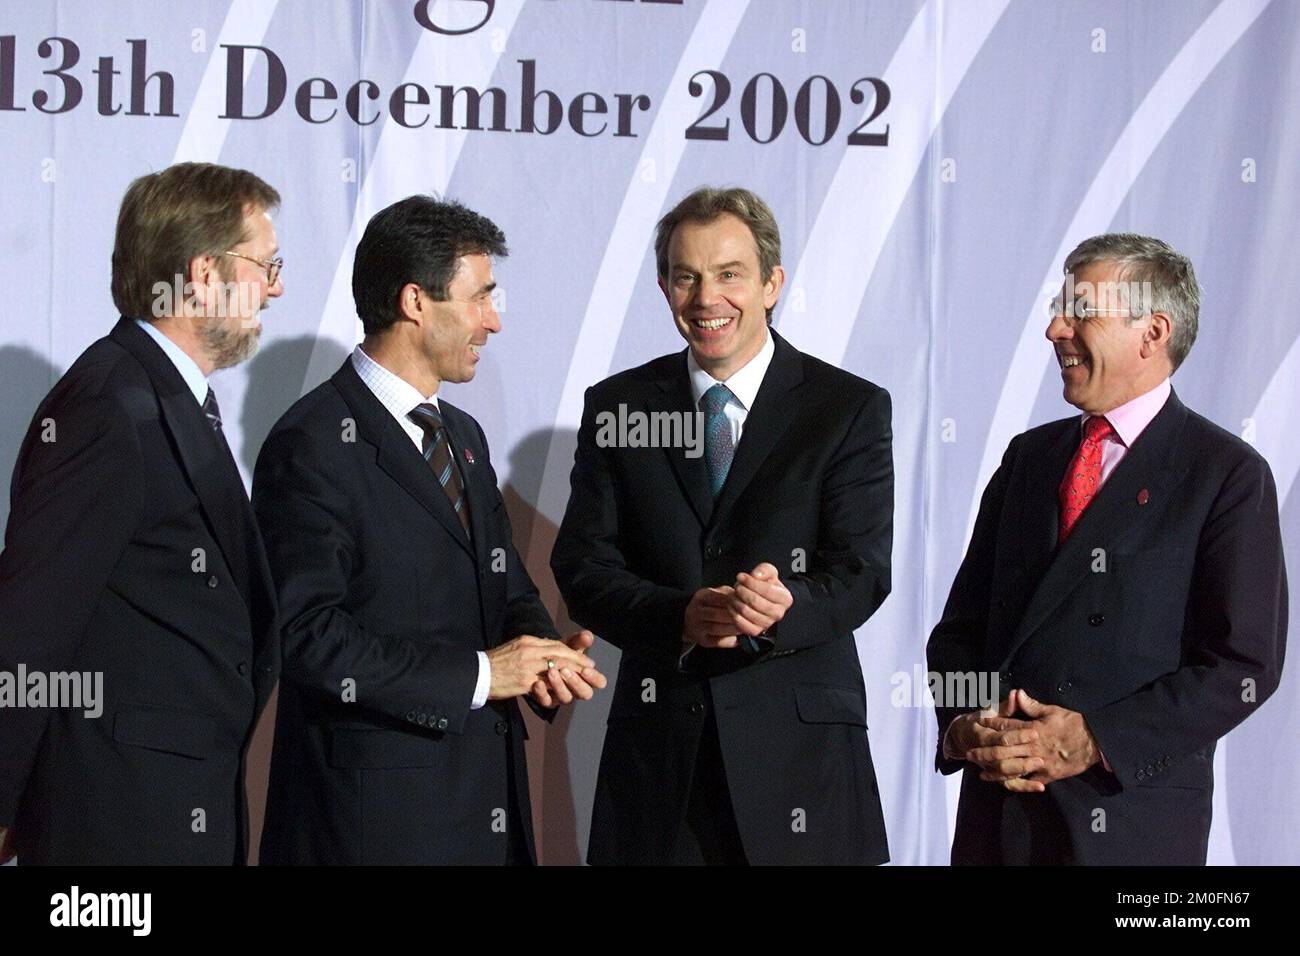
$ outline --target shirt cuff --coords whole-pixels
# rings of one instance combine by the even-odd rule
[[[477,651],[479,665],[478,676],[470,707],[471,710],[481,709],[487,702],[491,684],[491,670],[489,661],[485,652]]]
[[[964,754],[954,752],[950,747],[951,732],[954,725],[960,717],[953,719],[949,724],[943,739],[942,753],[945,758],[955,760],[964,760]]]

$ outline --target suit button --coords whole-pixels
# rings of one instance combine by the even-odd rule
[[[436,729],[440,731],[445,731],[449,725],[448,719],[444,717],[437,719],[436,725]]]
[[[423,726],[427,726],[428,722],[428,715],[424,713],[419,713],[417,716],[416,721],[419,725]]]
[[[248,663],[244,661],[240,661],[237,665],[237,670],[240,675],[247,675],[249,671],[249,667]]]
[[[1089,616],[1088,621],[1089,625],[1095,627],[1101,626],[1104,623],[1105,619],[1104,615],[1100,613],[1096,613]]]
[[[417,717],[415,711],[411,711],[407,713],[406,718],[410,722],[417,722]]]
[[[704,704],[698,701],[691,704],[690,709],[691,714],[698,716],[704,714]]]
[[[506,736],[508,733],[508,724],[503,720],[497,722],[494,727],[495,733],[500,736]]]
[[[1146,776],[1146,772],[1142,770],[1138,770],[1135,777],[1139,780],[1143,780]]]
[[[207,580],[207,586],[214,589],[218,587],[219,581],[218,577],[214,574],[209,576]]]

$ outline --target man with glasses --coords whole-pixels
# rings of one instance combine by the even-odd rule
[[[1083,241],[1065,261],[1066,281],[1046,331],[1060,369],[1065,399],[1082,413],[1035,428],[1013,439],[983,496],[972,539],[928,648],[929,667],[953,687],[959,675],[996,672],[1005,695],[994,712],[960,700],[938,701],[940,772],[964,771],[952,856],[954,864],[1205,864],[1208,852],[1215,743],[1254,711],[1278,686],[1285,645],[1287,593],[1275,484],[1266,461],[1249,445],[1184,406],[1169,383],[1196,338],[1200,295],[1191,262],[1159,239],[1111,233]]]
[[[502,327],[493,299],[492,258],[506,255],[504,236],[491,221],[458,204],[415,195],[375,214],[355,251],[353,291],[365,338],[332,378],[299,400],[272,429],[256,464],[253,498],[277,582],[284,624],[284,679],[280,687],[262,863],[527,864],[535,861],[520,697],[549,720],[556,705],[588,698],[606,682],[584,651],[594,638],[583,631],[562,642],[516,550],[484,434],[475,419],[446,401],[440,386],[472,380],[488,338]]]
[[[253,355],[261,331],[259,312],[283,292],[272,212],[280,202],[276,191],[248,171],[188,162],[136,179],[122,201],[112,258],[112,295],[123,319],[82,354],[39,406],[20,451],[12,482],[12,506],[0,563],[0,674],[27,674],[28,687],[76,687],[78,702],[50,699],[0,708],[0,823],[23,864],[242,864],[248,854],[248,820],[244,791],[245,758],[256,721],[278,677],[274,592],[259,534],[241,478],[223,434],[221,411],[208,377]]]

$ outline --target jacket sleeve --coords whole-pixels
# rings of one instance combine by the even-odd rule
[[[989,623],[992,594],[992,581],[998,529],[1005,502],[1018,439],[1012,439],[1002,461],[983,493],[971,541],[955,578],[940,621],[931,632],[927,646],[927,665],[929,673],[940,675],[941,686],[950,686],[944,675],[974,673],[984,664],[983,655]],[[938,747],[935,767],[945,775],[964,768],[965,762],[944,756],[943,745],[948,728],[955,718],[978,708],[945,706],[938,700],[936,707],[938,723]]]
[[[803,649],[853,633],[878,609],[891,590],[891,564],[893,500],[891,401],[885,389],[876,389],[863,403],[829,464],[821,486],[821,506],[817,552],[808,559],[809,570],[781,578],[793,596],[793,604],[771,631],[777,649]]]
[[[135,533],[142,511],[142,456],[133,420],[114,402],[105,398],[87,398],[58,409],[42,409],[30,427],[11,481],[11,508],[0,565],[0,672],[15,673],[20,664],[29,672],[53,672],[69,670],[115,565]],[[50,709],[0,706],[0,825],[12,825],[43,736]]]
[[[320,698],[340,701],[345,686],[355,686],[355,707],[407,722],[415,712],[447,719],[446,732],[462,732],[478,677],[478,659],[472,648],[414,641],[366,628],[348,609],[349,582],[355,569],[369,556],[361,555],[354,530],[362,520],[321,443],[300,428],[274,431],[262,448],[255,470],[252,503],[263,535],[280,602],[283,652],[282,679]]]
[[[686,609],[692,597],[692,591],[656,584],[630,570],[619,548],[620,507],[614,484],[612,465],[608,451],[597,446],[593,390],[588,388],[571,477],[571,492],[551,558],[551,567],[572,619],[626,652],[632,652],[677,669]]]

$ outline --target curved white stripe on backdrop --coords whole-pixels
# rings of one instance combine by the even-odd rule
[[[789,283],[789,291],[802,290],[806,307],[799,314],[784,306],[778,328],[794,345],[835,365],[842,364],[861,304],[880,255],[936,129],[965,74],[1007,6],[1009,0],[964,0],[958,3],[930,0],[917,14],[882,76],[892,89],[907,85],[908,97],[890,102],[890,144],[887,149],[847,148]],[[862,183],[872,183],[868,216],[863,217]],[[856,309],[842,306],[857,301]]]
[[[1269,463],[1276,480],[1279,508],[1285,506],[1300,469],[1300,443],[1294,439],[1300,432],[1300,407],[1294,400],[1295,383],[1300,380],[1300,338],[1291,346],[1260,397],[1251,417],[1255,432],[1253,444]]]
[[[417,129],[402,128],[385,117],[383,128],[368,167],[358,155],[361,180],[349,234],[341,251],[318,328],[303,385],[319,383],[335,371],[334,345],[339,344],[349,351],[361,337],[350,286],[354,252],[367,222],[375,212],[400,199],[416,193],[446,192],[468,132],[463,129],[441,129],[430,123]],[[487,88],[525,0],[497,0],[492,18],[492,31],[482,30],[469,36],[446,36],[423,30],[401,82],[417,81],[427,87],[438,83]],[[437,22],[448,22],[451,0],[437,0],[430,17]],[[419,164],[410,161],[416,151],[421,157]]]
[[[1079,241],[1109,228],[1123,200],[1172,125],[1212,71],[1269,4],[1270,0],[1224,0],[1205,20],[1170,63],[1134,113],[1102,165],[1067,229],[1039,287],[1045,292],[1059,287],[1063,259]],[[974,485],[965,538],[969,542],[982,493],[1010,440],[1028,427],[1030,412],[1053,353],[1043,337],[1045,318],[1041,306],[1046,298],[1038,298],[1025,324],[1008,370],[989,429],[978,475]]]
[[[556,413],[536,505],[539,512],[558,524],[567,503],[569,470],[577,443],[567,432],[578,430],[586,386],[607,376],[628,304],[651,237],[686,145],[682,130],[699,116],[699,101],[686,92],[690,76],[701,67],[720,65],[749,4],[749,0],[711,0],[703,9],[686,44],[632,174],[608,242],[575,343]],[[545,522],[534,521],[527,554],[547,554],[551,545]],[[651,182],[642,182],[639,172],[646,159],[654,162],[655,174]],[[611,318],[618,317],[619,326],[611,326]]]
[[[1106,231],[1144,167],[1173,124],[1212,71],[1269,4],[1271,0],[1224,0],[1201,24],[1151,88],[1117,140],[1079,206],[1052,260],[1040,288],[1045,291],[1059,284],[1059,265],[1078,240]],[[1042,337],[1044,325],[1042,312],[1035,307],[1027,319],[1008,370],[988,434],[979,472],[973,489],[965,540],[971,537],[982,492],[1010,439],[1028,427],[1030,413],[1052,353]],[[1234,863],[1225,786],[1215,787],[1208,861],[1213,864]],[[1222,781],[1228,741],[1221,741],[1216,753],[1215,772]]]
[[[210,45],[210,54],[178,142],[173,162],[204,161],[214,162],[219,159],[231,120],[219,118],[223,111],[226,92],[226,77],[224,60],[220,55],[223,44],[261,45],[270,22],[278,4],[278,0],[233,0],[216,41]],[[258,58],[249,55],[245,60],[242,82],[246,83]]]
[[[802,349],[841,367],[871,277],[935,132],[966,73],[1008,5],[1006,0],[951,4],[933,0],[919,11],[882,76],[893,88],[908,84],[909,96],[901,104],[903,119],[893,118],[889,150],[847,149],[792,276],[790,290],[802,290],[805,308],[797,314],[785,307],[780,315],[780,332]],[[912,541],[912,485],[900,482],[895,503],[895,541]],[[884,633],[906,630],[909,606],[897,600],[886,602],[871,620]],[[954,832],[960,774],[944,778],[949,842]],[[914,443],[922,438],[895,432],[895,460],[915,460]],[[917,747],[923,751],[929,746],[929,722],[916,721]],[[861,183],[873,182],[869,216],[862,216]],[[819,306],[818,297],[835,295],[834,308]],[[917,820],[917,832],[928,832]]]

